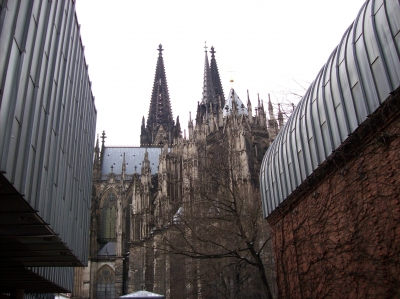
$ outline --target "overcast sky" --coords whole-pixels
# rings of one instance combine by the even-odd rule
[[[179,114],[182,130],[187,129],[190,110],[195,117],[197,104],[201,100],[204,65],[204,42],[215,48],[217,62],[225,96],[231,87],[230,79],[234,79],[234,87],[242,101],[247,102],[247,88],[254,108],[258,93],[266,105],[269,92],[274,103],[289,103],[284,93],[288,91],[303,92],[296,82],[305,87],[312,82],[356,16],[365,0],[285,0],[208,1],[182,0],[114,0],[77,0],[77,15],[83,43],[98,114],[96,132],[106,131],[106,145],[139,145],[141,120],[143,115],[147,119],[158,53],[158,45],[162,43],[164,62],[174,120]]]

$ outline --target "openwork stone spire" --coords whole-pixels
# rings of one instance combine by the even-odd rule
[[[207,51],[207,45],[205,45],[205,61],[204,70],[203,89],[202,104],[204,104],[208,106],[215,101],[215,97],[213,84],[210,66],[209,63]]]
[[[211,66],[210,64],[212,82],[214,89],[214,93],[216,97],[217,98],[221,99],[221,106],[223,107],[225,103],[225,98],[221,81],[215,56],[216,51],[215,51],[213,45],[210,52],[211,54]]]
[[[159,53],[157,63],[154,81],[147,122],[147,126],[143,128],[144,123],[142,120],[141,146],[155,146],[165,144],[172,144],[172,132],[174,128],[174,123],[168,89],[162,52],[162,45],[160,44],[158,49]]]
[[[222,86],[215,57],[216,52],[212,46],[211,49],[211,66],[208,59],[207,47],[205,44],[205,62],[204,67],[203,90],[201,103],[198,104],[196,120],[196,123],[202,123],[204,119],[209,120],[211,114],[216,114],[224,107],[225,100]]]
[[[172,124],[173,120],[171,107],[168,89],[163,58],[162,53],[163,49],[161,43],[158,48],[159,54],[156,69],[155,77],[154,81],[152,94],[147,122],[147,126],[162,125],[168,125]]]

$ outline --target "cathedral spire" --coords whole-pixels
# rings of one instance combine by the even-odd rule
[[[218,70],[217,64],[215,58],[215,51],[213,46],[211,49],[211,66],[209,62],[207,50],[209,48],[205,44],[205,57],[204,70],[203,85],[202,100],[198,105],[196,119],[196,123],[200,125],[202,124],[204,119],[208,122],[211,115],[219,115],[224,107],[225,103],[225,99],[223,90]]]
[[[96,142],[94,159],[93,170],[93,179],[98,180],[100,180],[100,174],[101,170],[100,161],[100,153],[99,140],[99,136],[97,133],[97,138]]]
[[[208,108],[210,103],[214,103],[214,97],[215,97],[212,78],[211,71],[208,58],[207,49],[208,48],[206,44],[205,45],[205,57],[204,72],[203,85],[203,89],[202,104],[206,105],[207,110]]]
[[[273,108],[272,103],[270,99],[270,94],[268,94],[268,107],[270,120],[275,120],[275,117],[273,113]]]
[[[211,60],[210,69],[212,82],[214,89],[214,93],[216,98],[220,98],[222,102],[221,108],[224,107],[225,103],[225,98],[222,86],[221,81],[215,56],[216,51],[215,51],[213,45],[210,52],[211,54]]]
[[[97,167],[101,166],[100,165],[100,155],[99,138],[99,134],[97,134],[97,136],[95,150],[94,166]]]
[[[122,169],[122,174],[125,174],[126,172],[126,164],[125,155],[125,151],[123,154]]]
[[[173,137],[173,138],[177,140],[180,136],[181,138],[181,128],[179,118],[179,116],[177,116],[175,126]]]
[[[248,111],[249,123],[251,124],[253,123],[252,108],[252,107],[249,95],[249,91],[247,88],[247,107]]]
[[[120,182],[123,189],[125,187],[123,187],[124,185],[126,171],[126,167],[125,152],[123,154],[122,168],[121,173],[121,180]]]
[[[102,134],[100,138],[102,139],[102,145],[100,155],[100,167],[102,170],[104,156],[105,150],[105,140],[107,137],[104,130],[103,130]]]
[[[269,117],[268,124],[271,141],[274,140],[277,135],[279,131],[278,123],[275,117],[273,112],[273,108],[272,103],[270,98],[270,94],[268,94],[268,103]]]
[[[165,143],[172,144],[172,132],[174,128],[174,123],[168,89],[162,52],[163,50],[161,43],[157,49],[159,53],[158,57],[152,93],[147,121],[146,131],[141,134],[141,146],[148,145],[158,146]],[[143,118],[142,123],[142,128],[143,126]]]
[[[281,106],[282,105],[278,104],[278,118],[279,128],[280,130],[283,126],[284,122],[283,118],[283,114],[281,110]]]
[[[148,117],[147,122],[147,126],[153,126],[163,125],[167,127],[173,122],[172,112],[169,95],[164,64],[162,53],[163,49],[161,43],[158,49],[159,53],[157,63],[153,88]]]

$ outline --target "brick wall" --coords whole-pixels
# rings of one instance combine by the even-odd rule
[[[306,183],[307,187],[288,199],[291,203],[268,219],[272,228],[279,294],[279,298],[400,298],[400,128],[399,101],[398,97],[386,102],[386,107],[379,108],[349,139],[352,143],[339,148],[334,158],[321,165],[311,181]]]

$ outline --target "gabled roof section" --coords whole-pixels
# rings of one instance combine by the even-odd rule
[[[174,123],[170,101],[168,88],[162,52],[165,49],[162,49],[162,45],[160,43],[158,50],[159,52],[156,69],[153,87],[152,94],[147,122],[147,128],[153,128],[157,126],[162,125],[166,128],[172,127]]]
[[[337,47],[333,52],[280,132],[265,154],[261,167],[260,180],[264,217],[268,216],[283,203],[288,196],[297,188],[348,139],[351,134],[388,98],[390,93],[400,87],[400,60],[398,54],[400,43],[399,39],[394,38],[400,30],[400,5],[398,1],[366,1],[355,20],[345,33]]]
[[[231,114],[237,111],[237,114],[242,115],[242,114],[247,115],[248,115],[248,110],[239,97],[234,89],[232,88],[229,93],[225,103],[226,103],[224,108],[223,111],[223,115],[226,116]]]
[[[116,256],[116,243],[114,242],[108,242],[98,253],[99,256]]]

